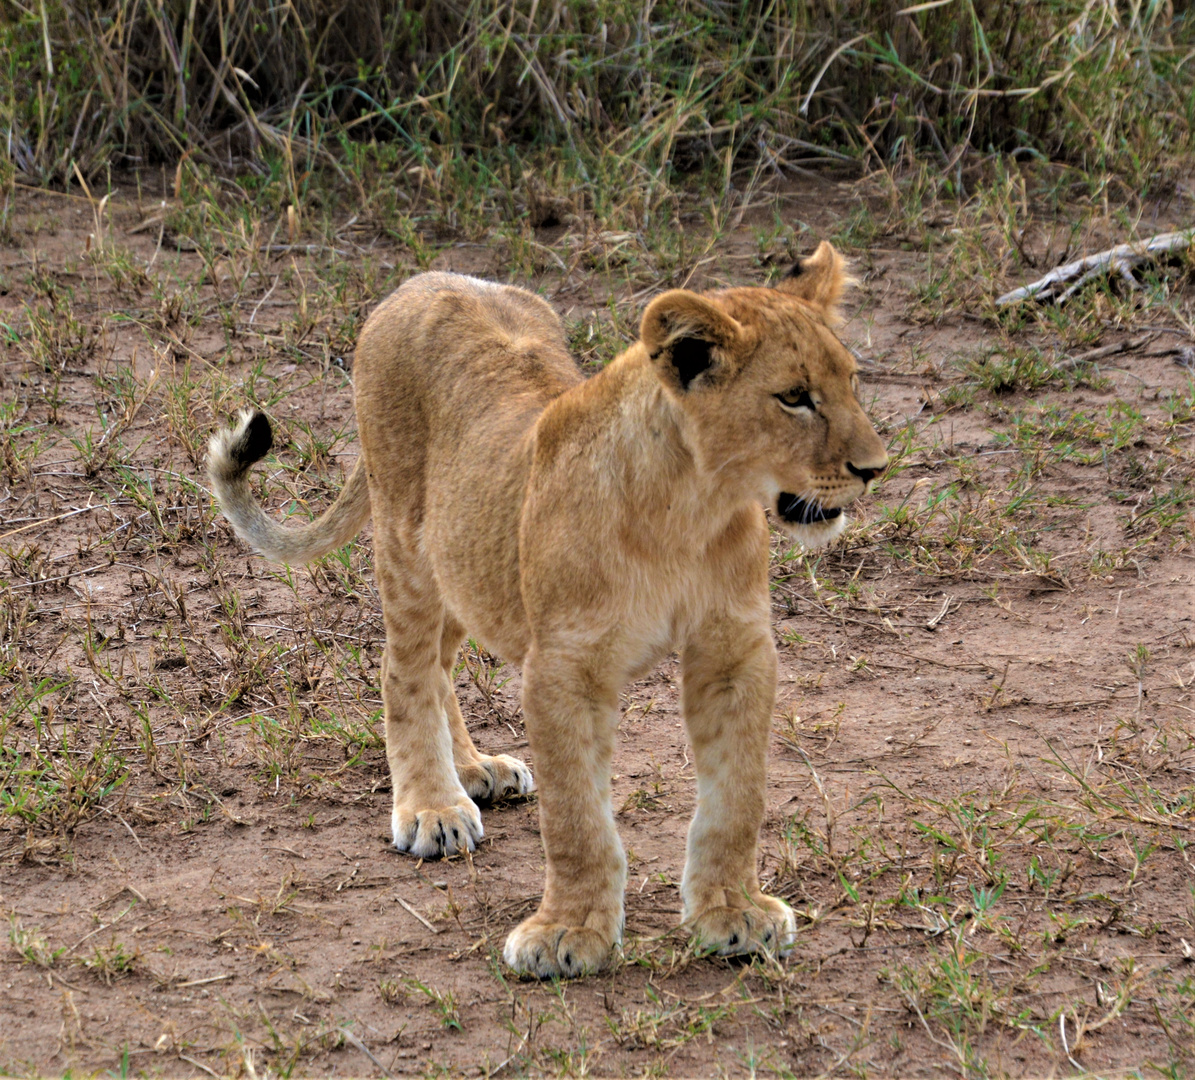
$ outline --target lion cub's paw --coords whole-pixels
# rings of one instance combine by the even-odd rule
[[[473,800],[483,802],[493,802],[512,795],[522,795],[534,790],[534,781],[530,770],[524,762],[506,755],[482,756],[478,763],[457,767],[457,773],[462,785]]]
[[[701,912],[689,921],[694,945],[699,952],[725,956],[761,952],[776,956],[785,956],[793,949],[796,933],[795,916],[788,905],[774,897],[760,895],[753,898],[754,906],[746,908],[714,907]]]
[[[484,834],[479,810],[471,800],[454,805],[416,810],[394,808],[392,815],[393,842],[399,851],[407,852],[419,858],[434,858],[454,855],[466,850],[473,851]]]
[[[505,962],[521,976],[545,979],[560,977],[573,978],[599,971],[609,960],[614,943],[609,936],[588,927],[572,927],[557,923],[537,922],[533,916],[511,932],[506,941],[503,952]]]

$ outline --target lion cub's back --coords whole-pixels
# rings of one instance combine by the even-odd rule
[[[376,530],[385,528],[414,542],[431,564],[442,598],[457,619],[489,647],[514,661],[527,649],[527,630],[521,602],[518,565],[519,520],[531,459],[529,433],[546,405],[582,378],[565,345],[562,323],[547,302],[523,290],[444,272],[415,276],[379,305],[362,330],[353,369],[360,443],[370,480]]]
[[[546,403],[583,378],[567,351],[560,319],[546,301],[526,290],[447,272],[429,272],[412,277],[380,304],[362,329],[354,365],[355,381],[391,383],[396,378],[413,391],[412,380],[434,396],[435,401],[451,408],[461,404],[451,400],[459,396],[467,398],[483,387],[488,394],[530,394]]]

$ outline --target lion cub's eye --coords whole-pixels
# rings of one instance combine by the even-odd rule
[[[787,392],[775,395],[782,406],[789,410],[803,408],[812,411],[816,411],[816,405],[808,391],[795,389]]]

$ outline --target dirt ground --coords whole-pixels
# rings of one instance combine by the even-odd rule
[[[389,793],[376,688],[382,631],[367,539],[311,568],[278,568],[248,554],[211,507],[200,463],[209,431],[252,399],[278,421],[281,449],[257,475],[271,507],[302,514],[324,507],[354,459],[351,337],[374,302],[422,262],[538,287],[567,320],[577,353],[589,367],[613,356],[652,293],[615,237],[597,253],[565,225],[541,231],[542,273],[511,273],[508,246],[444,241],[422,256],[348,218],[325,244],[225,232],[200,243],[165,225],[156,196],[127,177],[100,216],[88,199],[20,190],[10,243],[0,249],[0,423],[0,910],[9,921],[0,970],[0,1073],[211,1075],[1063,1075],[1081,1072],[1189,1075],[1195,1066],[1195,863],[1195,699],[1195,392],[1190,365],[1191,274],[1180,267],[1141,297],[1081,297],[1069,323],[1041,317],[1004,327],[926,290],[951,225],[915,237],[892,227],[854,245],[841,224],[866,205],[855,188],[823,182],[775,193],[668,283],[756,283],[786,255],[775,222],[808,251],[813,237],[838,236],[860,274],[842,337],[859,352],[866,404],[891,448],[893,468],[838,547],[806,557],[775,538],[774,625],[781,661],[761,877],[799,912],[798,945],[785,963],[694,958],[677,928],[685,828],[694,807],[693,773],[680,720],[676,658],[627,690],[615,764],[615,804],[630,863],[624,955],[607,974],[553,986],[517,982],[499,960],[504,935],[537,905],[543,869],[534,797],[483,810],[486,838],[472,858],[418,864],[387,846]],[[525,757],[517,672],[471,647],[456,681],[478,747]],[[1073,243],[1087,251],[1125,237],[1095,221]],[[1158,211],[1155,232],[1190,215],[1182,200]],[[1045,231],[1024,241],[1049,267]],[[988,294],[1038,275],[1026,267]]]

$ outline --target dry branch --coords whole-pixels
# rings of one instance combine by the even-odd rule
[[[1154,260],[1160,255],[1184,251],[1195,244],[1195,228],[1182,231],[1160,234],[1146,240],[1119,245],[1103,252],[1080,259],[1057,268],[1035,282],[1004,294],[996,300],[997,306],[1004,306],[1026,300],[1049,301],[1061,305],[1090,280],[1104,273],[1116,273],[1133,289],[1140,288],[1132,273],[1135,267]],[[1070,285],[1060,293],[1056,290],[1062,285]]]
[[[1147,333],[1134,338],[1120,341],[1109,345],[1101,346],[1067,358],[1058,362],[1057,367],[1071,369],[1081,365],[1091,363],[1109,356],[1138,349],[1154,340],[1155,334]]]

